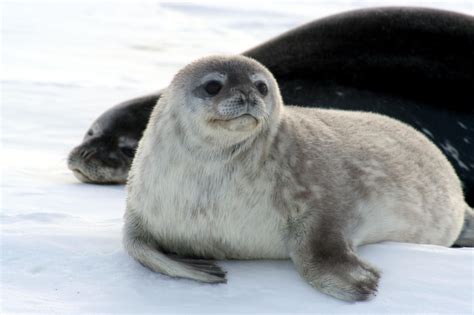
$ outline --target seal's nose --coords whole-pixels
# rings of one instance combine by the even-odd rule
[[[238,95],[239,99],[239,102],[241,105],[249,107],[250,106],[255,105],[255,101],[254,90],[253,88],[245,85],[241,85],[233,88],[232,87],[232,92],[233,92]]]
[[[248,100],[249,99],[251,94],[253,93],[253,89],[251,87],[245,86],[238,86],[233,88],[232,87],[232,91],[236,93],[238,93],[246,100]]]

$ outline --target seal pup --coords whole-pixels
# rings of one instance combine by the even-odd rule
[[[256,59],[270,70],[279,83],[281,93],[285,103],[311,107],[320,107],[377,112],[400,120],[425,133],[446,154],[463,182],[467,201],[474,207],[474,109],[474,95],[471,91],[473,86],[474,18],[468,15],[436,9],[405,7],[384,7],[350,11],[318,19],[291,30],[244,52],[243,55]],[[146,98],[138,98],[116,107],[116,111],[132,112],[134,106],[150,106],[146,113],[150,113],[161,93],[157,93]],[[137,143],[142,134],[149,116],[144,116],[142,123],[126,125],[132,129],[127,134],[137,134]],[[110,143],[120,143],[121,131],[108,128],[102,137],[114,139]],[[105,127],[112,121],[103,115],[96,122]],[[107,150],[121,156],[121,149],[109,143]],[[79,171],[96,161],[91,157],[88,162],[82,163],[78,166]],[[107,154],[101,154],[97,157],[99,164],[106,164]],[[92,142],[82,146],[94,150],[98,146]],[[121,171],[121,182],[125,182],[127,173]],[[89,176],[93,182],[95,177]]]
[[[178,72],[154,109],[138,149],[130,171],[123,235],[124,248],[133,257],[151,270],[172,276],[212,283],[225,282],[225,272],[212,262],[198,259],[292,259],[300,275],[312,286],[329,295],[348,301],[365,300],[375,295],[380,273],[356,255],[356,246],[384,241],[394,241],[451,246],[460,233],[465,213],[469,209],[464,200],[460,182],[449,162],[436,146],[415,129],[388,117],[371,113],[284,106],[277,83],[271,73],[255,60],[241,56],[212,56],[195,61]]]

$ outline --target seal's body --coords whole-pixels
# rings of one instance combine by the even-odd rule
[[[460,233],[466,211],[470,211],[464,200],[460,182],[449,162],[434,144],[411,127],[387,117],[371,113],[291,107],[284,107],[276,82],[270,72],[260,64],[246,57],[208,57],[193,63],[179,72],[156,106],[138,149],[129,177],[127,207],[125,216],[124,245],[128,252],[139,261],[153,270],[177,277],[189,278],[206,282],[225,282],[224,272],[210,262],[182,257],[195,257],[217,259],[268,259],[291,258],[301,275],[313,286],[330,295],[347,300],[366,300],[376,292],[379,272],[356,256],[355,250],[358,245],[384,241],[396,241],[451,246]]]

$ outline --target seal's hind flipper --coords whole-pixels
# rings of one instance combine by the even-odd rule
[[[126,232],[128,226],[128,233],[124,233],[123,244],[128,253],[144,266],[152,270],[172,277],[185,278],[208,283],[226,283],[225,272],[217,265],[210,261],[195,259],[180,258],[171,255],[167,255],[160,251],[144,239],[133,232],[133,225],[126,224]]]
[[[213,261],[209,260],[200,259],[186,258],[173,255],[169,257],[176,261],[192,267],[197,270],[211,274],[223,278],[223,282],[227,282],[226,281],[225,277],[227,272],[224,270]]]
[[[181,257],[175,255],[162,252],[159,245],[143,227],[141,219],[134,210],[127,208],[124,218],[125,222],[123,232],[123,245],[126,251],[135,259],[143,265],[153,271],[161,273],[172,277],[185,278],[208,283],[226,283],[225,272],[217,265],[211,261]]]
[[[455,240],[454,246],[459,247],[474,247],[474,209],[473,209],[466,205],[467,208],[465,213],[464,224],[461,233],[456,241]]]

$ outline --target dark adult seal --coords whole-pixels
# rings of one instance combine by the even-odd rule
[[[243,53],[265,65],[273,74],[279,83],[285,104],[377,112],[399,119],[427,135],[446,155],[455,168],[463,183],[468,202],[474,206],[474,105],[473,84],[474,34],[474,20],[472,16],[439,10],[415,8],[375,8],[352,11],[323,18],[296,28]],[[116,106],[99,117],[88,132],[94,132],[92,136],[86,135],[82,144],[71,152],[69,166],[81,180],[98,183],[125,183],[134,151],[160,93],[152,95],[132,100]],[[133,140],[124,145],[120,139],[124,135]],[[135,122],[129,124],[129,118]]]

